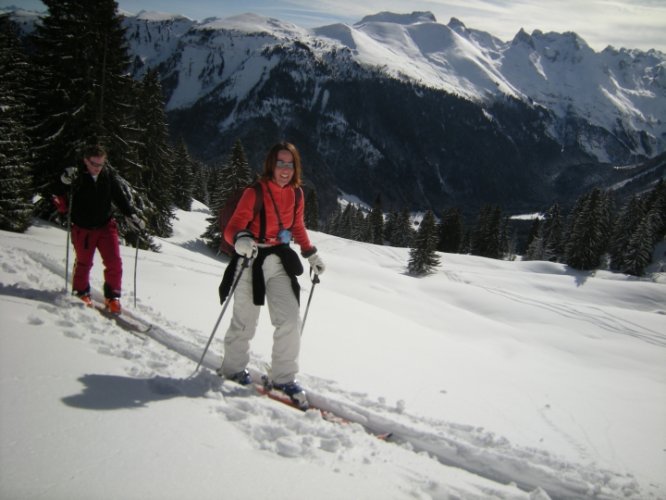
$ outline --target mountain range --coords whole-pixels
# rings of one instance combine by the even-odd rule
[[[666,146],[666,53],[609,47],[597,53],[576,33],[519,32],[507,43],[485,32],[471,29],[455,18],[441,25],[429,11],[400,14],[384,12],[364,18],[354,25],[337,24],[311,29],[252,14],[195,21],[176,15],[143,12],[124,16],[134,77],[141,78],[149,68],[157,68],[161,77],[172,135],[183,138],[194,156],[210,164],[224,162],[237,138],[242,140],[251,165],[258,170],[269,146],[282,138],[295,143],[303,153],[305,181],[316,188],[325,213],[341,194],[353,194],[370,205],[380,196],[384,208],[439,209],[455,206],[471,214],[482,204],[497,203],[509,212],[542,209],[554,201],[569,203],[592,186],[628,185],[629,179],[663,177]]]

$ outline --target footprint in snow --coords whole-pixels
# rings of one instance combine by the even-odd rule
[[[39,317],[32,314],[30,315],[29,315],[27,319],[29,324],[32,325],[38,326],[44,324],[44,321]]]
[[[6,263],[3,263],[2,265],[2,269],[3,271],[11,274],[15,274],[17,272],[13,267]]]
[[[276,442],[276,450],[279,455],[289,458],[294,458],[303,455],[303,450],[301,445],[297,443],[293,442],[292,437],[281,437]]]

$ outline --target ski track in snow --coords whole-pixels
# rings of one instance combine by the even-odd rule
[[[28,278],[9,284],[0,284],[2,300],[35,303],[35,309],[25,320],[32,325],[55,325],[64,335],[90,343],[98,352],[135,362],[125,378],[86,374],[80,381],[86,388],[66,403],[86,408],[88,395],[112,386],[114,394],[107,404],[121,406],[146,404],[138,395],[147,387],[152,400],[180,397],[209,399],[211,412],[237,425],[258,448],[285,457],[305,457],[335,465],[337,455],[363,463],[380,458],[389,447],[423,455],[423,460],[435,459],[445,466],[455,467],[486,478],[497,487],[483,493],[507,498],[613,498],[640,498],[643,493],[633,478],[589,465],[567,462],[545,451],[514,446],[504,438],[480,428],[410,415],[399,403],[392,408],[384,402],[369,400],[363,394],[351,393],[338,389],[334,382],[303,375],[312,403],[355,422],[350,425],[332,424],[323,420],[317,411],[300,412],[253,394],[251,390],[222,381],[210,371],[219,365],[220,354],[209,350],[199,373],[189,376],[200,356],[210,332],[199,332],[168,321],[159,313],[140,303],[137,309],[126,309],[125,315],[153,325],[146,342],[123,332],[111,321],[103,321],[97,311],[79,307],[76,300],[63,293],[63,264],[42,253],[4,247],[1,266],[4,273]],[[610,331],[633,336],[661,347],[665,345],[663,335],[642,329],[619,317],[609,317],[607,311],[591,314],[571,306],[566,308],[486,286],[486,291],[532,307],[545,308],[559,315],[581,317]],[[585,449],[551,421],[544,410],[540,410],[541,418],[577,448]],[[394,433],[389,443],[381,442],[363,429]],[[354,444],[360,438],[368,442],[364,449],[354,450]],[[90,333],[82,336],[80,325],[87,325]],[[515,489],[504,489],[506,484],[518,486],[526,495]],[[254,358],[251,365],[261,366],[262,360]],[[94,290],[94,297],[101,299],[100,290]]]
[[[507,291],[488,287],[481,287],[486,291],[525,305],[551,311],[556,314],[568,318],[574,318],[591,323],[613,333],[630,336],[660,347],[666,347],[666,339],[662,332],[646,329],[617,315],[609,315],[608,311],[586,305],[585,309],[577,307],[573,302],[563,305],[549,303]]]

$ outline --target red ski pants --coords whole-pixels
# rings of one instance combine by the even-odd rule
[[[90,271],[93,265],[94,251],[98,249],[104,265],[104,293],[107,298],[119,297],[121,293],[122,277],[122,261],[120,255],[118,234],[116,221],[112,218],[105,226],[94,229],[86,229],[72,224],[72,241],[76,255],[73,277],[73,291],[80,293],[89,291],[90,286],[89,281]]]

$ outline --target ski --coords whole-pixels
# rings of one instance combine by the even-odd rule
[[[358,423],[338,415],[332,411],[315,405],[308,400],[307,405],[299,404],[299,402],[292,400],[290,396],[272,387],[268,378],[265,374],[257,377],[258,374],[252,369],[253,382],[248,385],[243,385],[223,377],[216,371],[214,371],[217,375],[222,377],[224,381],[227,381],[245,388],[252,389],[258,394],[302,412],[315,411],[319,413],[322,419],[328,422],[340,425],[350,425],[354,423]],[[367,432],[372,435],[381,440],[388,440],[392,437],[392,432],[376,432],[359,423]]]
[[[264,395],[273,400],[281,403],[303,412],[310,411],[314,411],[318,412],[323,420],[336,424],[343,425],[349,425],[356,422],[340,416],[329,410],[317,406],[308,401],[307,406],[303,405],[298,402],[293,400],[286,394],[281,391],[275,389],[266,383],[265,377],[262,383],[253,383],[258,393]],[[371,430],[361,424],[359,424],[370,434],[381,440],[388,440],[392,436],[392,432],[384,432],[378,433]]]
[[[308,402],[307,405],[300,404],[292,399],[288,395],[265,384],[259,383],[255,383],[254,386],[258,393],[274,400],[303,412],[310,411],[315,411],[319,412],[324,420],[340,424],[351,424],[351,421],[336,415],[332,412],[315,406]]]
[[[151,330],[152,325],[144,323],[128,315],[117,314],[113,314],[108,311],[105,305],[96,301],[93,301],[93,308],[99,312],[104,317],[114,321],[117,325],[129,333],[145,341],[149,338],[145,335]]]

